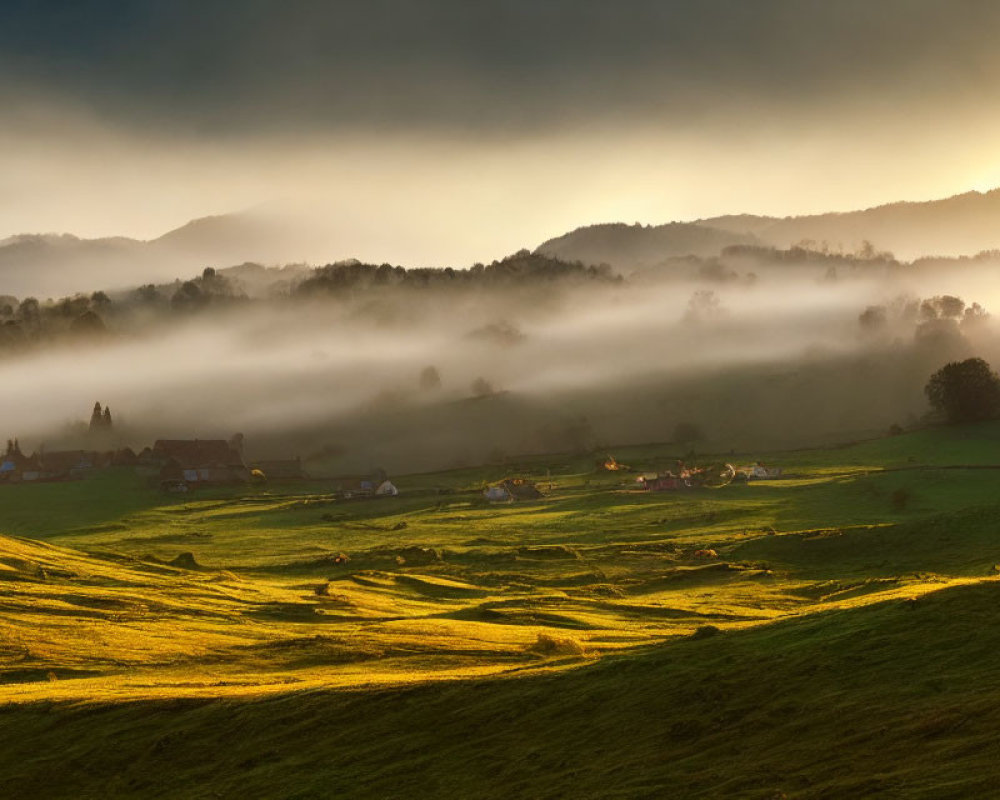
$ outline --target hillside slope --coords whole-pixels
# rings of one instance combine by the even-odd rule
[[[71,708],[43,705],[5,708],[0,714],[0,759],[8,795],[20,797],[366,797],[587,798],[628,797],[813,799],[850,797],[963,798],[990,795],[1000,775],[994,733],[998,724],[1000,584],[992,582],[941,591],[912,602],[896,602],[714,637],[699,637],[570,672],[489,682],[463,681],[380,692],[300,692],[255,702],[185,701]]]
[[[584,227],[545,242],[536,248],[535,252],[568,261],[578,261],[588,264],[606,263],[621,270],[653,267],[672,257],[689,255],[708,256],[716,255],[727,246],[741,244],[759,244],[760,240],[747,232],[726,230],[704,224],[676,222],[658,226],[649,226],[617,224],[603,224]]]
[[[0,293],[21,298],[32,295],[42,299],[48,296],[58,296],[78,291],[89,292],[125,281],[142,282],[143,271],[141,264],[146,248],[143,242],[128,238],[82,239],[68,235],[43,235],[25,234],[0,240]],[[150,264],[152,275],[159,271]]]
[[[0,295],[55,297],[173,280],[209,266],[220,268],[249,261],[268,262],[293,262],[302,259],[303,249],[298,232],[292,232],[288,226],[266,216],[245,213],[207,217],[194,220],[153,240],[143,241],[122,237],[85,239],[70,235],[24,234],[0,240]]]
[[[0,795],[15,797],[453,797],[890,798],[989,797],[998,778],[995,732],[1000,720],[1000,582],[996,454],[1000,422],[925,430],[836,448],[757,455],[784,472],[779,479],[659,493],[636,490],[634,472],[598,472],[591,456],[540,456],[500,465],[396,478],[398,498],[348,500],[335,491],[335,480],[254,488],[223,487],[178,498],[142,486],[128,470],[108,470],[81,482],[3,486],[4,530],[31,538],[0,537]],[[481,487],[506,475],[536,479],[545,496],[520,503],[487,503]],[[618,460],[646,473],[677,462],[669,444],[616,449]]]
[[[1000,247],[1000,188],[983,193],[973,191],[943,199],[923,202],[899,202],[856,211],[781,218],[746,216],[727,216],[699,220],[702,224],[739,234],[751,234],[773,246],[785,248],[807,240],[853,252],[867,240],[878,249],[891,251],[899,258],[910,259],[925,255],[965,255]]]
[[[619,269],[647,269],[674,257],[693,255],[704,257],[716,256],[729,245],[769,245],[783,249],[806,242],[848,252],[858,252],[868,241],[878,250],[891,251],[897,258],[909,260],[925,256],[950,256],[969,255],[1000,247],[1000,188],[985,192],[973,191],[938,200],[918,202],[897,202],[860,210],[784,217],[735,214],[655,226],[604,224],[583,227],[542,243],[537,252],[590,264],[608,263]]]

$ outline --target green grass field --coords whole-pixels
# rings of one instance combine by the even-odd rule
[[[1000,777],[996,759],[1000,530],[1000,424],[928,430],[839,448],[730,457],[738,464],[761,458],[785,471],[780,480],[670,493],[637,492],[633,473],[597,473],[593,456],[534,458],[516,464],[397,478],[399,498],[342,501],[327,482],[199,492],[179,499],[148,488],[128,470],[107,470],[77,483],[0,486],[0,797],[718,797],[990,797]],[[481,500],[482,486],[507,474],[534,477],[546,493],[542,501],[492,505]],[[617,459],[641,471],[669,466],[676,455],[664,446],[616,450]]]

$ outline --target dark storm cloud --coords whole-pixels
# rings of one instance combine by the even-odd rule
[[[988,103],[997,74],[990,38],[1000,22],[1000,4],[970,0],[822,0],[734,0],[595,2],[572,0],[304,2],[300,0],[216,0],[157,2],[7,0],[0,5],[0,81],[9,101],[42,95],[73,101],[119,123],[213,131],[395,127],[400,124],[468,128],[541,128],[623,116],[682,122],[711,113],[753,110],[765,115],[789,106],[823,108],[824,104],[863,101],[906,102],[945,92]]]

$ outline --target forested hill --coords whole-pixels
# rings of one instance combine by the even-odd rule
[[[679,256],[715,256],[728,246],[759,244],[760,240],[748,233],[726,230],[705,224],[675,222],[658,226],[627,225],[622,223],[594,225],[580,228],[562,236],[546,241],[536,249],[535,253],[570,261],[578,261],[588,264],[608,264],[617,268],[639,268],[653,266],[668,258]]]
[[[787,247],[803,242],[826,244],[832,248],[854,251],[870,241],[877,249],[890,251],[907,260],[921,256],[971,254],[1000,246],[1000,188],[984,193],[973,191],[938,200],[923,202],[898,202],[858,211],[778,218],[745,215],[716,217],[699,222],[736,234],[753,235],[773,246]]]
[[[984,193],[973,191],[938,200],[923,202],[898,202],[862,210],[782,218],[744,214],[738,214],[656,226],[605,224],[583,227],[539,245],[536,252],[587,264],[606,263],[620,269],[639,269],[654,267],[678,256],[712,257],[732,246],[764,245],[783,249],[803,245],[808,249],[852,253],[872,250],[892,253],[905,261],[922,257],[970,255],[1000,247],[1000,188]]]
[[[210,265],[224,267],[244,262],[287,263],[296,260],[301,251],[294,234],[262,215],[243,213],[196,219],[157,238],[146,241],[124,237],[87,239],[67,234],[22,234],[0,239],[0,294],[18,296],[57,297],[78,292],[117,289],[152,282],[162,282]]]

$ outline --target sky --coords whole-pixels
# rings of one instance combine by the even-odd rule
[[[301,257],[322,262],[351,257],[413,265],[463,266],[496,258],[585,224],[614,221],[656,223],[744,212],[784,215],[859,208],[902,199],[928,199],[1000,185],[1000,56],[991,39],[1000,27],[1000,4],[973,0],[734,0],[594,2],[590,0],[369,0],[365,2],[129,0],[0,0],[0,237],[22,232],[68,232],[87,237],[120,235],[151,239],[195,217],[250,209],[280,216],[311,232]]]

